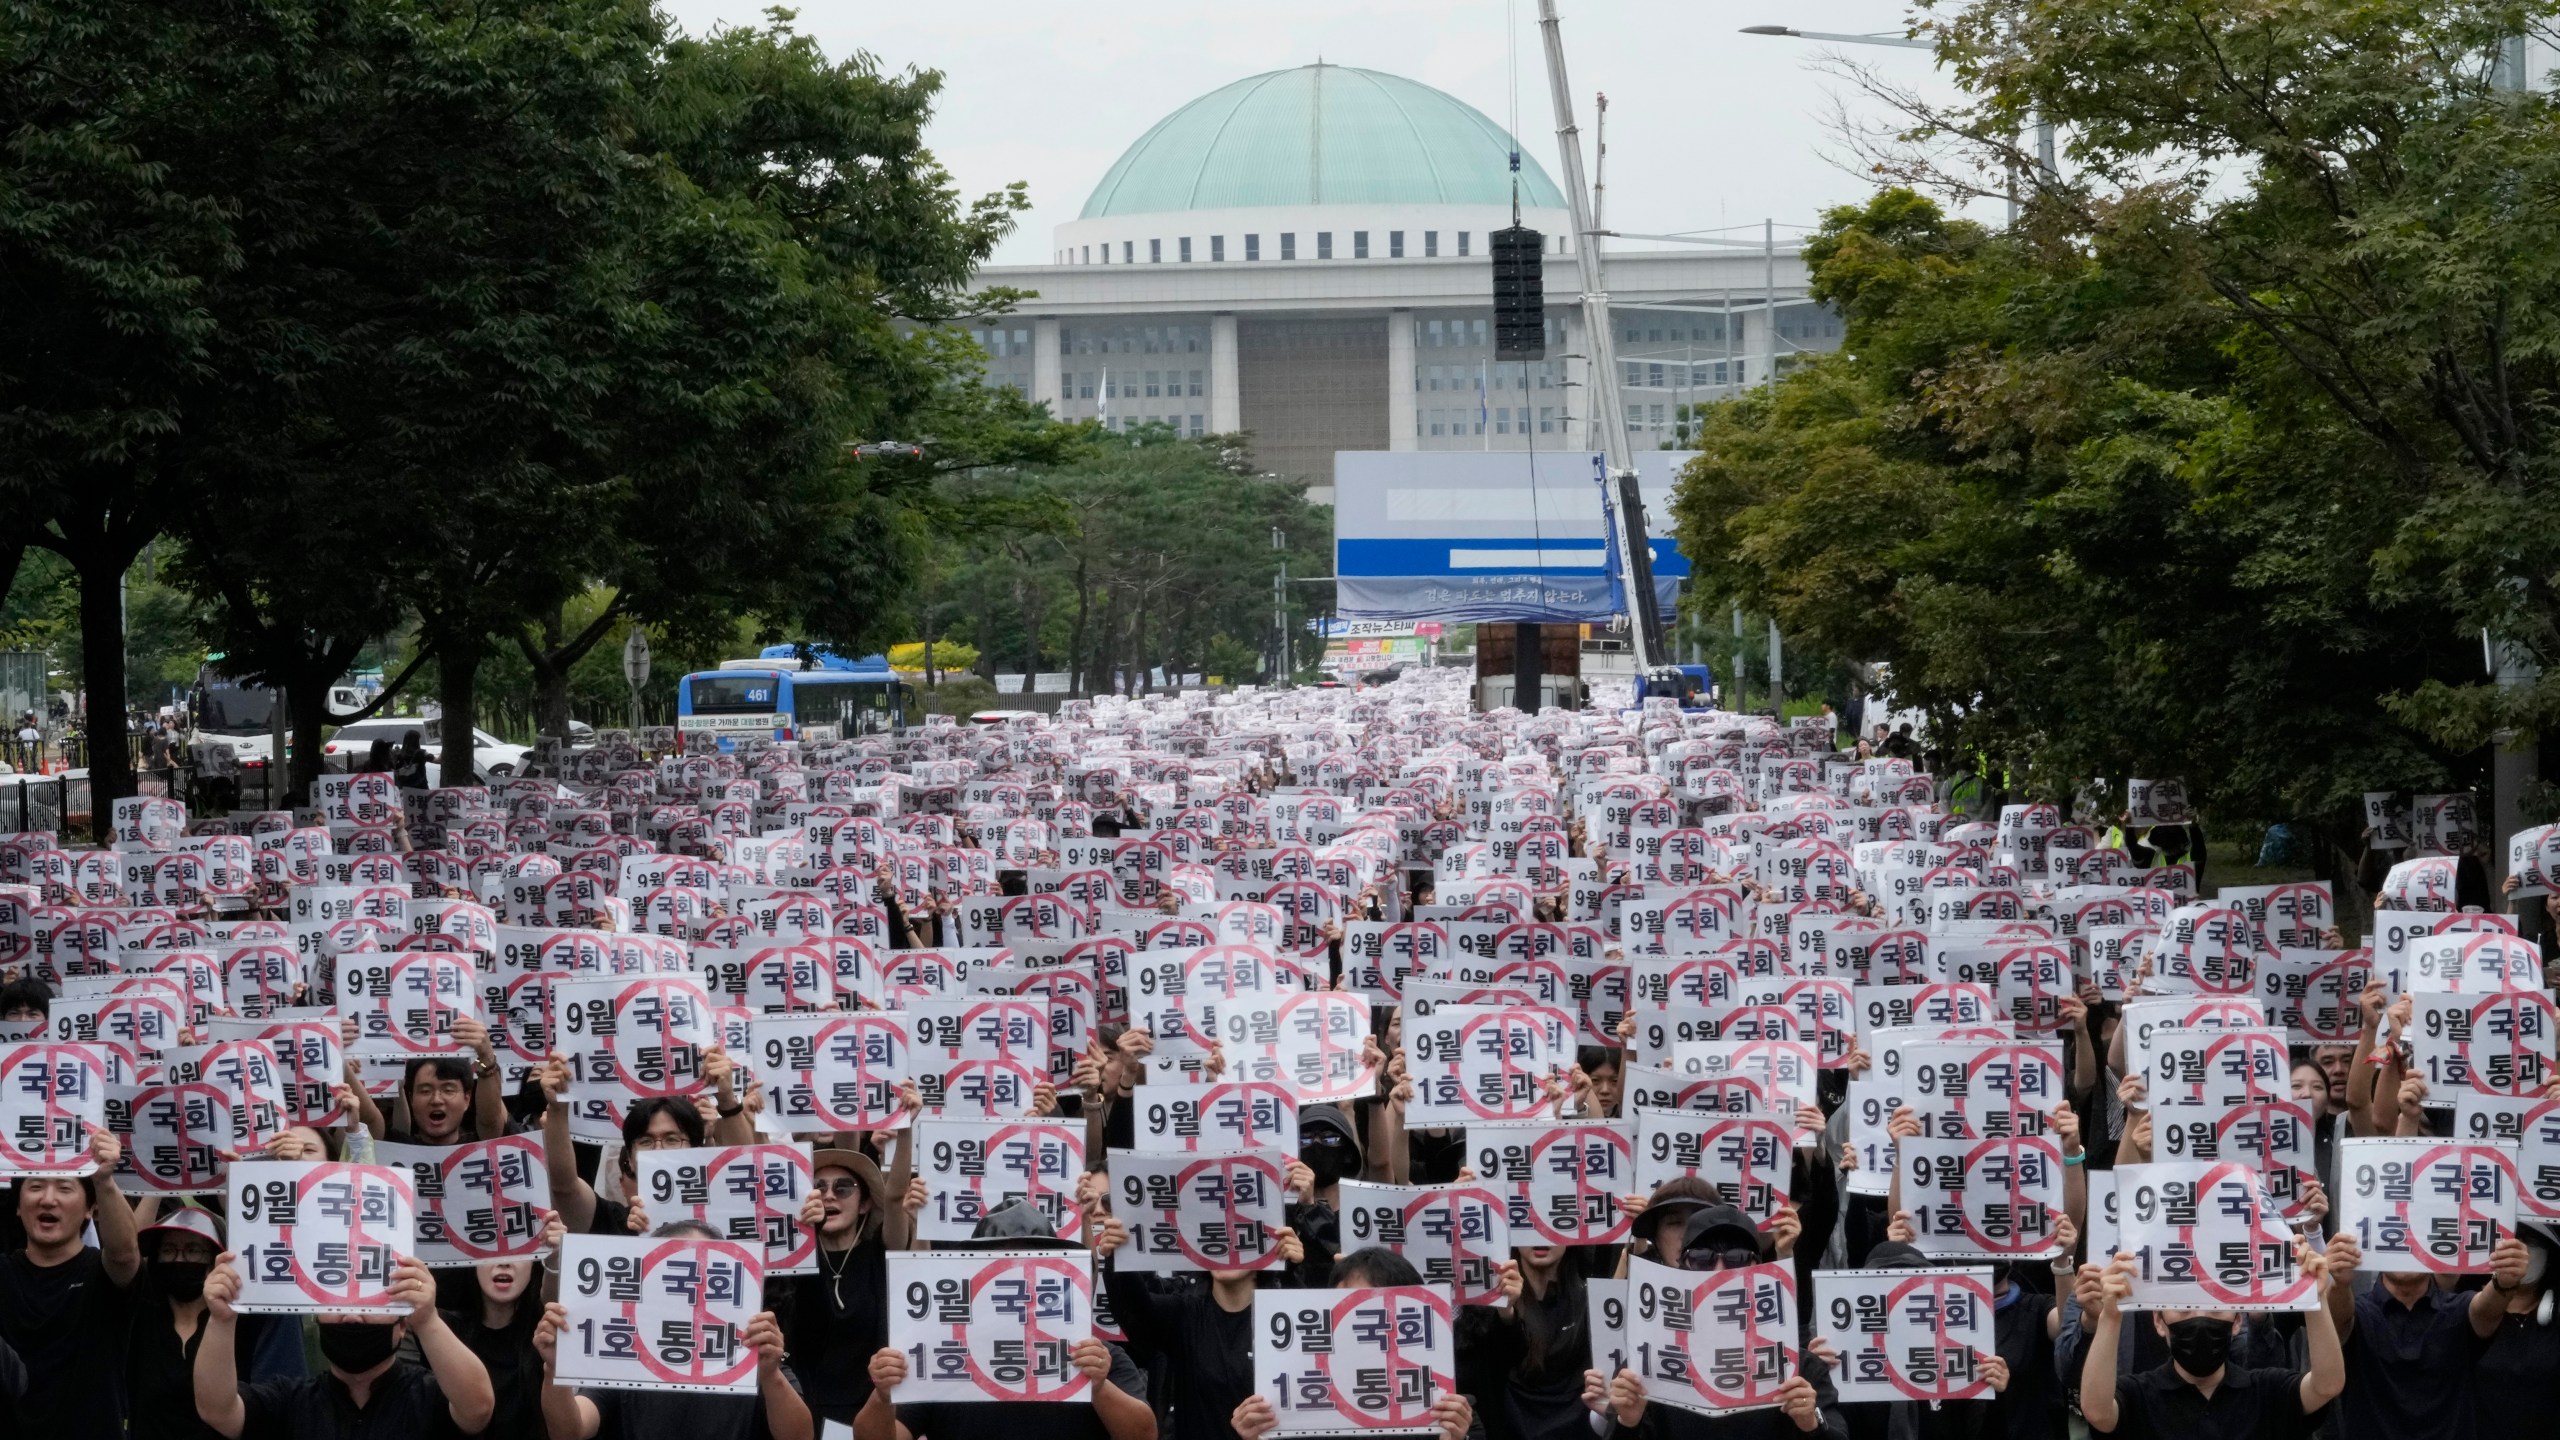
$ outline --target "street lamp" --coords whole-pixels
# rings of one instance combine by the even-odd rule
[[[1932,42],[1889,33],[1858,34],[1804,31],[1777,25],[1742,26],[1741,34],[1898,48],[1935,50]],[[2055,128],[2051,122],[2039,119],[2036,128],[2040,171],[2050,180],[2057,176]],[[2008,221],[2014,227],[2017,217],[2017,203],[2013,185],[2008,202]]]

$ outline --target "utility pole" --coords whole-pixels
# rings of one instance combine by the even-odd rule
[[[1274,527],[1271,532],[1271,548],[1278,556],[1278,568],[1274,580],[1274,611],[1275,639],[1274,652],[1279,666],[1275,684],[1284,685],[1291,683],[1294,675],[1291,639],[1287,618],[1287,599],[1286,534],[1281,528]]]
[[[1774,218],[1764,219],[1764,384],[1770,389],[1773,399],[1776,379],[1777,341],[1777,302],[1775,277]]]
[[[1565,188],[1572,220],[1586,334],[1590,345],[1592,422],[1600,431],[1600,446],[1617,499],[1610,510],[1631,619],[1630,631],[1640,686],[1664,655],[1659,607],[1650,582],[1650,551],[1626,430],[1600,236],[1585,175],[1555,0],[1540,0],[1539,13]]]

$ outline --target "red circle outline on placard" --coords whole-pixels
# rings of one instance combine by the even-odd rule
[[[310,1203],[310,1187],[326,1179],[354,1176],[359,1196],[374,1182],[389,1187],[397,1201],[407,1206],[414,1222],[416,1204],[413,1182],[406,1171],[398,1167],[339,1163],[314,1166],[295,1181],[296,1223],[291,1227],[277,1227],[282,1234],[295,1287],[313,1300],[332,1308],[332,1314],[379,1310],[390,1303],[389,1281],[378,1291],[341,1295],[321,1286],[305,1273],[300,1256],[292,1243],[292,1230],[300,1227],[303,1207]],[[367,1238],[358,1219],[351,1217],[348,1224],[348,1242],[351,1250]],[[352,1287],[356,1278],[351,1265],[348,1280]]]
[[[713,1375],[701,1372],[699,1334],[705,1322],[726,1325],[727,1321],[710,1307],[706,1285],[695,1300],[692,1317],[698,1338],[692,1352],[695,1368],[687,1371],[663,1364],[644,1340],[634,1346],[634,1355],[645,1369],[660,1380],[677,1386],[726,1389],[759,1364],[758,1352],[743,1343],[744,1325],[737,1327],[741,1337],[737,1357],[729,1367]],[[644,1285],[659,1261],[673,1252],[723,1253],[746,1264],[761,1282],[761,1260],[737,1243],[723,1240],[671,1239],[643,1255],[641,1272]],[[640,1302],[622,1302],[624,1319],[632,1319]],[[750,1317],[761,1303],[760,1293],[746,1298]]]
[[[1239,1217],[1234,1202],[1233,1171],[1247,1168],[1264,1177],[1274,1193],[1285,1193],[1285,1171],[1276,1160],[1264,1153],[1214,1156],[1188,1164],[1176,1172],[1176,1195],[1186,1190],[1195,1177],[1214,1168],[1227,1173],[1229,1180],[1223,1212],[1232,1239]],[[1194,1248],[1177,1223],[1172,1228],[1179,1253],[1205,1271],[1263,1270],[1278,1264],[1280,1253],[1276,1226],[1271,1228],[1271,1240],[1265,1252],[1249,1264],[1220,1264]],[[1165,1217],[1172,1221],[1179,1211]]]
[[[1905,1297],[1924,1285],[1938,1295],[1942,1315],[1945,1308],[1944,1295],[1952,1288],[1961,1287],[1987,1312],[1994,1304],[1988,1290],[1965,1278],[1942,1271],[1918,1273],[1896,1285],[1887,1295],[1888,1321]],[[1921,1387],[1906,1382],[1891,1346],[1879,1346],[1888,1372],[1888,1382],[1910,1399],[1937,1402],[1977,1399],[1989,1389],[1988,1381],[1979,1378],[1953,1389],[1943,1383],[1935,1387]],[[1952,1348],[1942,1328],[1935,1349],[1942,1359]]]

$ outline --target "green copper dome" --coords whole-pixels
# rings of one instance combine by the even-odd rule
[[[1080,218],[1243,207],[1380,204],[1508,204],[1511,195],[1510,144],[1501,127],[1467,104],[1430,87],[1379,72],[1320,63],[1241,79],[1188,103],[1154,126],[1121,156],[1086,202]],[[1523,208],[1563,208],[1563,196],[1534,160],[1523,154],[1520,195]]]

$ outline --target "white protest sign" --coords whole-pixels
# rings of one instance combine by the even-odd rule
[[[1695,1177],[1713,1189],[1719,1202],[1737,1206],[1764,1230],[1789,1194],[1796,1127],[1793,1117],[1766,1113],[1717,1115],[1675,1110],[1645,1109],[1637,1111],[1637,1145],[1634,1194],[1650,1194],[1672,1178]]]
[[[2363,1250],[2362,1268],[2378,1273],[2484,1274],[2497,1240],[2513,1234],[2520,1189],[2517,1144],[2414,1137],[2346,1138],[2339,1146],[2338,1228],[2354,1236]]]
[[[2219,1106],[2290,1097],[2290,1066],[2288,1042],[2284,1031],[2269,1029],[2161,1029],[2153,1031],[2142,1074],[2146,1100],[2155,1103],[2211,1103]]]
[[[107,1126],[109,1088],[116,1058],[100,1045],[27,1041],[0,1046],[0,1134],[5,1134],[5,1148],[0,1150],[0,1176],[29,1175],[87,1176],[96,1173],[90,1136]]]
[[[1375,1246],[1391,1250],[1414,1263],[1428,1285],[1449,1287],[1457,1304],[1505,1305],[1499,1272],[1511,1255],[1513,1239],[1507,1198],[1493,1187],[1467,1183],[1444,1186],[1389,1185],[1347,1180],[1340,1183],[1338,1195],[1343,1252]]]
[[[2057,1252],[2056,1223],[2064,1208],[2064,1168],[2058,1143],[2049,1136],[2000,1140],[1905,1139],[1900,1143],[1904,1207],[1913,1217],[1919,1249],[1933,1257],[2048,1257]]]
[[[1406,1013],[1402,1045],[1416,1093],[1407,1110],[1408,1123],[1417,1127],[1528,1119],[1552,1103],[1544,1086],[1560,1078],[1574,1061],[1571,1026],[1559,1044],[1547,1011],[1524,1007],[1443,1006],[1425,1018]]]
[[[897,1388],[898,1403],[1007,1402],[1090,1403],[1091,1383],[1073,1363],[1074,1347],[1094,1334],[1096,1289],[1090,1253],[1077,1249],[1007,1252],[892,1252],[888,1257],[890,1295],[888,1345],[907,1357],[907,1377]]]
[[[912,1048],[909,1062],[927,1111],[995,1117],[1027,1115],[1036,1102],[1035,1089],[1048,1080],[1050,1033],[1046,1001],[1028,998],[971,995],[958,998],[920,998],[909,1002],[903,1012]]]
[[[767,1113],[784,1132],[835,1131],[895,1131],[907,1128],[911,1119],[901,1100],[900,1088],[909,1078],[907,1031],[896,1013],[856,1012],[756,1016],[749,1022],[755,1075],[763,1083]]]
[[[1845,1102],[1850,1114],[1846,1151],[1848,1193],[1879,1196],[1889,1195],[1894,1170],[1897,1141],[1886,1130],[1894,1112],[1908,1104],[1902,1084],[1875,1077],[1871,1074],[1851,1079]]]
[[[2465,1141],[2515,1144],[2518,1148],[2518,1214],[2520,1218],[2560,1220],[2560,1100],[2500,1097],[2466,1092],[2459,1099],[2455,1134]]]
[[[124,1144],[114,1180],[126,1194],[219,1194],[226,1186],[229,1167],[224,1155],[233,1151],[235,1121],[231,1098],[219,1087],[201,1080],[110,1087],[109,1124]]]
[[[341,1030],[331,1010],[293,1009],[271,1012],[261,1020],[214,1016],[207,1022],[207,1034],[212,1040],[254,1039],[266,1042],[277,1059],[286,1123],[324,1129],[346,1123],[337,1096],[337,1088],[345,1083]]]
[[[2319,1304],[2317,1280],[2301,1271],[2295,1234],[2252,1166],[2240,1159],[2159,1162],[2119,1167],[2115,1173],[2120,1231],[2116,1249],[2136,1259],[2130,1310],[2305,1311]]]
[[[1798,1330],[1795,1268],[1788,1261],[1694,1274],[1638,1258],[1629,1260],[1625,1346],[1650,1401],[1709,1417],[1774,1407],[1786,1382],[1798,1372]]]
[[[2519,1097],[2537,1095],[2548,1087],[2554,1072],[2555,1030],[2560,1030],[2560,1012],[2549,995],[2539,990],[2481,995],[2420,993],[2413,997],[2412,1045],[2415,1069],[2429,1084],[2428,1106],[2452,1106],[2462,1092]]]
[[[648,1151],[637,1155],[640,1194],[654,1223],[686,1218],[708,1225],[719,1238],[744,1246],[757,1256],[766,1276],[814,1273],[817,1267],[815,1230],[802,1226],[800,1216],[815,1177],[809,1145],[796,1143]]]
[[[1291,1088],[1264,1082],[1219,1081],[1197,1086],[1140,1085],[1129,1103],[1136,1105],[1135,1148],[1146,1151],[1171,1151],[1272,1149],[1288,1155],[1298,1153],[1298,1103]]]
[[[1980,1399],[1991,1393],[1980,1362],[1996,1353],[1990,1269],[1823,1270],[1813,1275],[1818,1331],[1839,1357],[1830,1376],[1842,1403],[1913,1401],[1938,1402]]]
[[[376,1145],[377,1162],[408,1170],[417,1202],[416,1254],[432,1267],[463,1267],[491,1260],[539,1258],[545,1219],[552,1206],[541,1136],[514,1135],[450,1146]]]
[[[2309,1186],[2315,1179],[2316,1124],[2304,1103],[2290,1099],[2217,1104],[2202,1102],[2159,1102],[2152,1105],[2155,1156],[2166,1162],[2235,1162],[2257,1171],[2264,1186],[2288,1221],[2301,1219]]]
[[[563,1243],[559,1300],[568,1313],[557,1343],[555,1378],[562,1386],[753,1395],[757,1386],[758,1354],[745,1343],[745,1329],[763,1304],[763,1281],[755,1247],[719,1239],[571,1236]]]
[[[1085,1128],[1081,1121],[926,1116],[918,1122],[915,1146],[919,1175],[925,1180],[928,1199],[918,1218],[918,1238],[930,1241],[967,1240],[983,1216],[1017,1199],[1039,1208],[1063,1240],[1082,1237],[1083,1211],[1075,1202],[1075,1184],[1085,1167]]]
[[[1254,1371],[1261,1396],[1272,1404],[1281,1436],[1437,1434],[1431,1406],[1440,1396],[1455,1393],[1455,1312],[1448,1293],[1428,1286],[1260,1291],[1254,1297]]]
[[[243,1281],[232,1307],[245,1314],[375,1315],[406,1313],[406,1307],[391,1299],[390,1287],[399,1258],[415,1255],[416,1197],[410,1172],[397,1166],[313,1162],[245,1161],[232,1165],[226,1195],[230,1206],[227,1242]]]
[[[1270,1151],[1159,1153],[1114,1150],[1109,1154],[1113,1212],[1129,1232],[1129,1242],[1113,1256],[1118,1270],[1147,1273],[1266,1269],[1280,1264],[1278,1232],[1284,1226],[1286,1157]]]
[[[716,1043],[713,1009],[703,985],[692,975],[654,974],[595,979],[560,977],[551,984],[552,1032],[568,1063],[570,1083],[567,1099],[573,1136],[600,1141],[620,1139],[620,1117],[632,1102],[661,1097],[689,1097],[703,1090],[702,1053]]]
[[[1619,1243],[1633,1223],[1615,1198],[1636,1191],[1635,1124],[1625,1121],[1551,1121],[1472,1124],[1466,1127],[1467,1150],[1478,1181],[1505,1195],[1513,1230],[1523,1243],[1543,1245],[1590,1245]]]

